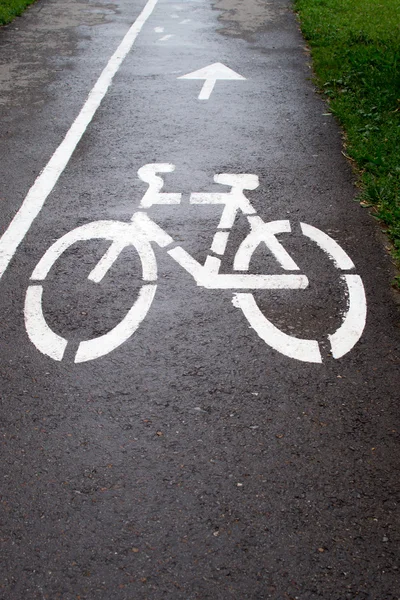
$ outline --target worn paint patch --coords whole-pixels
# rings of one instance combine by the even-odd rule
[[[214,9],[222,11],[219,20],[224,23],[224,27],[220,29],[220,33],[236,37],[244,37],[255,33],[264,28],[267,23],[276,20],[288,8],[273,2],[269,2],[265,0],[217,0],[213,4]]]

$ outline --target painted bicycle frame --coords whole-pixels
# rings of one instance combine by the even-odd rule
[[[230,192],[212,193],[191,193],[190,204],[223,206],[222,214],[208,255],[203,265],[196,260],[183,248],[175,243],[172,237],[148,216],[146,210],[156,204],[179,205],[183,194],[161,192],[165,180],[158,173],[171,173],[176,167],[169,163],[151,163],[138,170],[138,177],[148,184],[148,188],[129,223],[111,220],[99,221],[81,226],[64,235],[48,249],[33,271],[25,302],[25,324],[30,339],[42,353],[58,361],[62,360],[68,341],[53,331],[47,324],[42,308],[43,281],[59,258],[73,243],[101,238],[111,242],[109,248],[87,277],[90,281],[100,283],[126,246],[134,246],[141,260],[143,285],[135,302],[122,321],[106,334],[80,343],[74,359],[77,364],[104,356],[118,347],[133,335],[147,314],[155,295],[157,284],[157,263],[152,244],[165,249],[169,256],[191,275],[198,286],[209,289],[234,290],[233,304],[242,310],[250,325],[267,344],[288,357],[306,362],[321,363],[322,358],[318,341],[299,338],[286,334],[272,324],[259,309],[250,290],[275,289],[305,290],[309,284],[307,276],[298,273],[300,269],[276,237],[280,234],[292,232],[289,220],[265,222],[259,217],[243,190],[255,190],[259,185],[258,176],[253,174],[219,174],[214,176],[214,182],[231,187]],[[362,335],[366,318],[366,302],[364,288],[360,275],[346,273],[341,276],[347,288],[348,307],[341,326],[335,333],[328,335],[332,356],[339,359],[352,349]],[[340,271],[350,271],[356,268],[346,252],[329,236],[313,226],[300,223],[302,233],[324,250]],[[239,246],[233,262],[234,274],[223,274],[219,272],[232,227],[239,210],[245,215],[250,225],[250,232]],[[248,273],[253,253],[261,243],[265,244],[283,270],[292,272],[278,275],[257,275]]]

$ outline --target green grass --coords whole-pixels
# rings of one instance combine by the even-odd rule
[[[361,192],[359,198],[363,205],[373,206],[373,212],[385,225],[392,241],[394,255],[400,266],[400,0],[293,0],[299,16],[303,33],[310,45],[317,84],[324,92],[329,102],[331,111],[336,115],[343,127],[346,135],[346,152],[360,172]]]
[[[35,0],[0,0],[0,26],[11,22],[15,17],[20,15],[25,9],[28,5],[32,4]]]

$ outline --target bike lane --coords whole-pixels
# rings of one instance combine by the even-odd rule
[[[352,175],[341,154],[341,139],[326,107],[314,93],[295,20],[284,1],[269,7],[264,27],[249,40],[241,20],[234,37],[219,32],[218,12],[203,2],[158,2],[68,165],[2,279],[4,444],[7,573],[4,585],[12,597],[47,597],[127,598],[134,597],[265,598],[397,597],[396,541],[399,533],[396,512],[397,387],[398,379],[394,303],[388,288],[389,266],[373,222],[352,199],[355,192]],[[85,279],[108,246],[94,241],[71,248],[44,284],[43,308],[49,326],[72,341],[61,363],[41,354],[29,340],[23,324],[23,308],[30,275],[47,248],[65,232],[95,220],[129,221],[147,188],[136,172],[147,163],[172,163],[176,171],[164,175],[166,192],[182,193],[181,205],[151,207],[147,213],[196,259],[204,263],[221,215],[219,206],[190,205],[190,193],[229,191],[212,180],[216,173],[247,173],[259,176],[260,187],[246,194],[263,221],[290,220],[293,233],[278,236],[311,284],[306,290],[258,291],[254,294],[264,314],[286,334],[321,340],[338,327],[347,304],[339,273],[327,256],[301,234],[301,221],[327,232],[347,251],[364,283],[368,302],[367,326],[358,344],[340,360],[333,359],[322,344],[323,364],[302,363],[274,350],[261,339],[232,302],[232,291],[200,288],[163,250],[155,247],[159,273],[158,291],[146,319],[127,342],[102,358],[80,364],[72,363],[80,340],[102,335],[124,318],[139,290],[138,262],[134,252],[126,250],[99,285]],[[246,79],[217,82],[208,100],[198,100],[204,81],[179,78],[219,61]],[[223,262],[223,273],[231,273],[234,254],[249,230],[245,217],[235,222]],[[283,273],[275,258],[260,249],[252,262],[253,273]]]

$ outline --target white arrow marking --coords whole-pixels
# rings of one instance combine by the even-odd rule
[[[245,80],[246,78],[240,75],[231,69],[220,63],[215,63],[196,71],[180,77],[177,79],[187,79],[206,80],[198,97],[199,100],[208,100],[213,90],[215,84],[218,79],[225,80]]]

